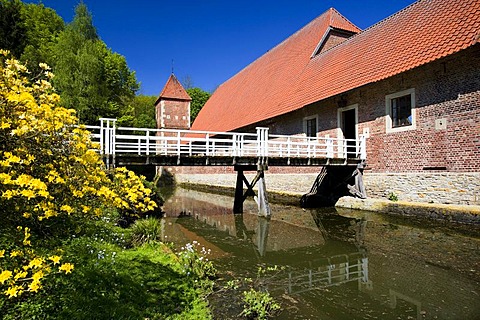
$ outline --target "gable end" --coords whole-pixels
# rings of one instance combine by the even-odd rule
[[[355,32],[337,28],[330,26],[326,31],[322,38],[313,52],[310,58],[312,58],[320,54],[341,43],[357,33]]]

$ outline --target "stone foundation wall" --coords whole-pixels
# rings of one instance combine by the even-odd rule
[[[368,196],[374,198],[387,198],[391,192],[396,195],[400,201],[419,202],[428,202],[448,204],[455,204],[476,205],[480,205],[480,173],[404,173],[400,174],[392,173],[365,173],[364,180]]]
[[[480,173],[403,173],[399,174],[371,173],[366,172],[363,177],[368,197],[372,198],[387,199],[391,193],[397,196],[399,201],[450,204],[473,205],[480,205]],[[316,173],[289,174],[273,174],[266,171],[265,178],[267,191],[274,191],[282,193],[303,194],[309,191],[317,175]],[[236,174],[187,174],[175,173],[177,183],[184,183],[208,185],[235,188]],[[247,178],[251,181],[255,173],[246,173]]]

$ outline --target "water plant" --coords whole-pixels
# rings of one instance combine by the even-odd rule
[[[210,249],[206,249],[205,247],[201,246],[199,242],[195,241],[191,243],[187,243],[177,254],[179,262],[182,267],[181,272],[186,275],[195,279],[194,283],[196,287],[201,288],[204,293],[208,294],[212,292],[214,283],[212,280],[216,277],[217,270],[212,262],[207,257],[210,253]]]
[[[243,298],[244,306],[241,315],[246,317],[250,319],[267,319],[275,315],[276,312],[281,308],[280,306],[267,291],[259,291],[252,288],[248,291],[243,291]]]
[[[250,319],[267,319],[277,316],[282,307],[270,293],[267,289],[269,281],[279,273],[283,272],[284,268],[275,265],[266,267],[260,265],[256,272],[256,277],[231,278],[226,280],[225,284],[213,293],[219,297],[227,295],[232,298],[231,302],[234,309],[240,311],[236,317],[244,317]]]

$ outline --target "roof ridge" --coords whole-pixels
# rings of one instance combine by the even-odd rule
[[[408,5],[402,9],[379,21],[368,27],[360,32],[356,35],[355,36],[362,34],[373,28],[374,28],[378,25],[379,25],[383,24],[392,19],[398,15],[409,9],[412,7],[417,5],[422,2],[427,1],[432,1],[430,0],[418,0]]]
[[[231,77],[227,79],[221,84],[217,88],[217,89],[221,87],[230,80],[234,78],[249,68],[268,53],[275,50],[285,43],[293,37],[301,32],[322,17],[327,15],[331,13],[332,9],[335,12],[348,23],[361,32],[361,29],[355,25],[341,14],[334,7],[330,7],[330,8],[326,10],[311,20],[305,25],[301,28],[287,37],[276,45],[258,57]],[[332,24],[332,17],[330,14],[329,18],[329,26],[333,25]],[[338,28],[344,30],[346,29]]]
[[[330,7],[328,11],[329,11],[330,17],[329,27],[330,26],[332,26],[333,22],[333,18],[332,11],[333,13],[335,9],[333,8],[335,7]]]
[[[411,7],[416,5],[424,1],[431,1],[429,0],[418,0],[408,5],[402,9],[379,21],[363,30],[362,29],[357,33],[348,38],[344,41],[333,46],[318,54],[313,57],[312,58],[312,59],[316,59],[320,56],[340,46],[347,45],[347,44],[360,36],[379,25],[384,24],[388,21],[394,18],[401,13],[402,13]],[[338,12],[338,14],[342,16],[343,17],[344,16],[332,7],[331,9],[333,9]],[[349,22],[348,18],[347,21]]]

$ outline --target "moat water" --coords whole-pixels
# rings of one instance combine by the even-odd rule
[[[178,247],[196,241],[211,252],[209,258],[214,260],[219,272],[218,288],[228,280],[251,278],[259,290],[268,290],[281,305],[281,312],[276,315],[276,319],[480,319],[480,227],[454,225],[368,212],[329,208],[307,210],[297,207],[271,204],[272,217],[268,219],[257,216],[257,204],[253,200],[245,202],[243,215],[232,214],[233,197],[177,188],[164,205],[164,239]],[[215,319],[238,319],[241,311],[241,294],[236,296],[230,291],[221,290],[210,297]],[[258,268],[274,268],[278,269],[258,276]]]

